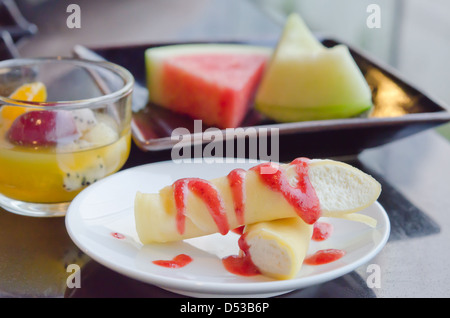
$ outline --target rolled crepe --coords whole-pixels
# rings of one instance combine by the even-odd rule
[[[242,251],[249,255],[253,263],[263,275],[277,279],[290,279],[296,276],[300,270],[307,252],[313,231],[313,225],[306,224],[301,218],[293,217],[266,222],[262,222],[246,226],[242,237],[245,241],[246,251]]]
[[[352,218],[351,214],[362,210],[376,201],[381,191],[381,185],[369,175],[347,164],[337,161],[299,158],[288,164],[276,165],[268,163],[259,165],[247,171],[236,170],[225,176],[207,181],[195,178],[178,180],[172,185],[166,186],[157,193],[137,193],[135,199],[135,213],[136,227],[139,238],[143,244],[175,241],[219,232],[225,235],[228,230],[244,225],[292,217],[299,217],[308,224],[313,224],[320,216]],[[359,222],[365,218],[358,217]],[[236,178],[229,178],[232,174]],[[370,220],[365,220],[370,224]]]

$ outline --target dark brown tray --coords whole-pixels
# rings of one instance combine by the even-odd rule
[[[287,123],[277,123],[266,119],[255,111],[251,109],[241,127],[257,127],[278,128],[280,153],[289,153],[291,157],[297,156],[324,157],[354,155],[365,149],[382,145],[450,121],[450,114],[444,105],[432,99],[405,81],[393,70],[350,46],[351,53],[373,91],[374,111],[367,117]],[[171,138],[172,130],[183,126],[193,133],[193,119],[148,103],[144,108],[134,113],[133,120],[133,135],[136,145],[143,151],[157,151],[170,149],[180,140]],[[96,53],[105,59],[123,66],[132,72],[138,85],[145,87],[146,82],[145,71],[144,52],[146,48],[177,43],[165,43],[101,48],[90,48]],[[340,42],[330,39],[323,39],[324,46],[332,47]],[[267,43],[249,41],[245,44],[251,44],[273,46],[275,42],[271,41]],[[203,139],[197,133],[195,140],[200,143],[210,142],[209,138]]]

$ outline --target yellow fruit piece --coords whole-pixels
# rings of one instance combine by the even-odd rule
[[[45,102],[47,98],[47,90],[45,85],[41,82],[31,82],[23,85],[16,89],[8,98],[21,101],[32,102]],[[3,106],[0,110],[0,116],[6,120],[13,121],[19,116],[33,109],[32,108],[11,106]]]
[[[28,83],[21,86],[13,92],[10,96],[11,99],[19,100],[24,101],[45,102],[47,98],[47,91],[45,85],[41,82],[34,82],[32,83]]]

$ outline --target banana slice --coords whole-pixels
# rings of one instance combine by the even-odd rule
[[[90,109],[84,108],[86,109],[83,109],[73,110],[72,113],[75,123],[79,132],[83,133],[94,127],[97,123],[98,122],[96,117],[93,111]]]
[[[362,210],[376,201],[381,192],[381,186],[373,177],[347,164],[337,161],[299,158],[288,164],[278,165],[262,164],[242,173],[235,173],[208,181],[195,178],[179,180],[172,185],[163,188],[157,193],[137,193],[135,199],[135,217],[137,234],[143,244],[174,241],[216,233],[226,234],[228,230],[244,225],[286,218],[299,217],[307,224],[313,224],[320,216],[350,218],[349,215]],[[230,175],[241,176],[241,179],[231,182]],[[271,167],[275,169],[273,173],[263,173],[263,168],[270,170]]]
[[[246,226],[243,235],[248,250],[243,252],[248,253],[253,263],[263,275],[280,280],[289,279],[295,277],[302,267],[303,261],[307,253],[313,230],[313,225],[307,224],[298,217],[281,219],[268,222],[262,222]]]

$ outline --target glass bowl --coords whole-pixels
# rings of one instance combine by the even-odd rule
[[[13,59],[0,62],[0,206],[6,210],[18,214],[43,217],[65,215],[67,208],[71,201],[78,193],[91,184],[119,170],[128,159],[131,142],[131,96],[135,80],[129,71],[113,63],[61,58],[43,58],[41,59]]]

